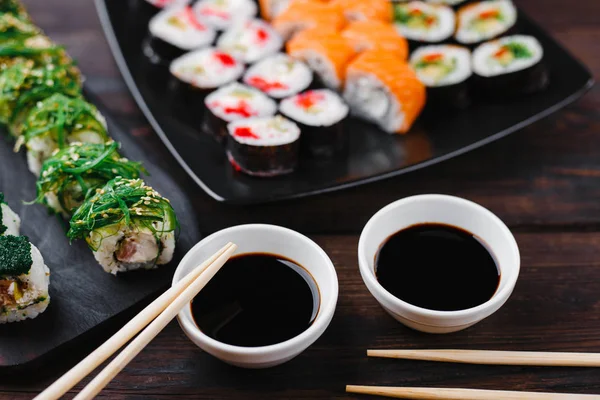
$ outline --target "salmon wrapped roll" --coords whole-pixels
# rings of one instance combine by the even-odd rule
[[[404,133],[408,131],[424,107],[426,98],[426,89],[410,66],[397,57],[387,52],[378,50],[361,53],[348,67],[346,73],[346,83],[344,93],[344,97],[350,106],[352,113],[377,124],[385,131],[389,133]]]
[[[390,52],[405,61],[408,57],[408,44],[406,39],[398,33],[392,25],[378,21],[368,20],[370,21],[359,21],[351,23],[342,31],[342,36],[347,39],[348,43],[353,46],[355,51],[359,52],[378,49]]]
[[[285,40],[289,40],[293,35],[301,31],[311,29],[318,29],[322,32],[339,32],[344,26],[346,22],[341,7],[334,3],[328,3],[317,0],[294,0],[288,7],[288,8],[272,21],[274,27]]]
[[[354,49],[340,33],[324,32],[320,30],[312,30],[302,32],[297,35],[287,43],[287,50],[290,55],[295,58],[303,61],[310,66],[326,87],[333,89],[339,89],[343,86],[344,76],[344,72],[346,67],[355,54]]]
[[[391,23],[393,18],[393,8],[391,4],[388,0],[334,0],[334,2],[343,9],[343,13],[347,21],[354,21],[377,20],[386,23]]]

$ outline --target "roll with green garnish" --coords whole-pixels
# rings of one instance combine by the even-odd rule
[[[32,23],[29,19],[21,17],[19,14],[9,13],[0,13],[0,43],[13,40],[20,40],[40,34],[41,30]]]
[[[139,178],[141,173],[146,173],[141,163],[130,161],[119,154],[119,144],[115,142],[111,142],[104,144],[76,143],[58,151],[44,162],[37,184],[37,195],[36,202],[45,204],[53,211],[69,218],[73,213],[83,202],[85,198],[94,194],[96,189],[101,188],[109,181],[118,176],[130,179]]]
[[[73,61],[66,52],[63,46],[59,46],[52,42],[49,38],[44,35],[37,35],[20,40],[12,40],[4,42],[0,42],[0,72],[15,64],[29,60],[33,60],[35,65],[42,66],[48,64],[52,64],[69,67],[73,67]]]
[[[0,0],[0,13],[7,13],[12,14],[21,18],[25,20],[29,20],[29,16],[24,7],[19,0]]]
[[[175,213],[169,201],[139,179],[127,179],[118,177],[108,183],[93,196],[85,201],[77,210],[71,219],[68,237],[72,239],[81,238],[85,239],[92,250],[96,259],[106,272],[114,273],[139,269],[150,269],[169,262],[172,258],[175,247],[175,233],[178,223]]]

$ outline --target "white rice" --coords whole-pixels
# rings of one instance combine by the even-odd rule
[[[187,15],[186,10],[191,10],[187,6],[175,6],[167,8],[160,12],[150,20],[149,29],[151,35],[179,48],[183,50],[192,50],[210,45],[214,40],[216,36],[216,32],[214,29],[195,17],[195,14],[191,11]],[[195,18],[194,22],[190,21],[190,18]]]
[[[293,52],[292,56],[305,62],[321,79],[326,87],[335,90],[341,89],[342,84],[342,77],[338,76],[335,66],[331,63],[329,59],[320,52],[312,49],[305,49],[305,50]]]
[[[205,104],[212,113],[224,121],[231,122],[240,119],[251,117],[264,117],[274,115],[277,109],[276,103],[271,99],[261,92],[251,87],[234,82],[217,90],[206,97]],[[237,107],[241,105],[245,106],[246,111],[251,115],[245,115],[229,112],[226,110]]]
[[[18,236],[19,234],[21,222],[20,218],[8,205],[4,203],[0,203],[1,225],[5,226],[6,228],[4,235],[9,235]]]
[[[458,19],[458,26],[455,37],[458,42],[466,44],[470,44],[488,40],[504,33],[516,24],[517,16],[517,11],[511,0],[489,0],[478,3],[461,12],[459,10]],[[503,17],[502,21],[497,19],[491,20],[484,30],[478,30],[473,23],[482,12],[498,10]]]
[[[189,0],[145,0],[145,1],[158,8],[164,8],[171,7],[179,5],[185,5],[189,3]]]
[[[306,92],[282,100],[279,107],[281,113],[296,121],[309,126],[331,126],[345,118],[348,114],[349,108],[338,94],[330,90],[324,89],[319,89]],[[308,95],[316,96],[316,100],[313,105],[307,108],[298,103],[303,97]]]
[[[279,51],[283,45],[283,40],[277,31],[274,30],[271,25],[260,19],[255,19],[236,24],[222,34],[217,43],[217,47],[228,52],[241,61],[247,64],[253,63],[265,57],[273,54]]]
[[[279,146],[291,143],[299,139],[300,135],[300,130],[295,123],[281,116],[278,115],[274,117],[259,117],[240,120],[229,123],[227,127],[230,137],[239,143],[252,146]],[[255,137],[241,136],[235,133],[240,128],[249,129]]]
[[[489,77],[516,72],[530,67],[540,62],[543,56],[543,49],[538,40],[531,36],[521,35],[512,35],[480,45],[473,53],[472,61],[473,65],[473,70],[478,76]],[[505,66],[495,60],[494,55],[503,46],[508,43],[512,43],[515,42],[525,45],[532,52],[532,57],[528,58],[516,58],[509,64]]]
[[[411,27],[405,24],[395,22],[396,30],[403,36],[410,40],[434,43],[448,39],[454,33],[455,25],[455,15],[453,10],[449,6],[429,4],[421,1],[412,1],[395,7],[402,7],[409,11],[418,10],[429,15],[433,15],[437,18],[437,22],[430,29],[418,27]]]
[[[234,25],[251,19],[255,17],[258,10],[256,3],[252,0],[200,0],[192,6],[199,19],[204,21],[218,30],[224,30]]]
[[[236,80],[243,74],[244,70],[243,64],[235,59],[233,65],[225,64],[220,60],[219,56],[224,54],[231,57],[234,57],[228,53],[212,48],[198,50],[188,53],[174,60],[170,66],[170,73],[182,81],[199,88],[215,88]]]
[[[257,87],[272,97],[277,98],[282,98],[290,96],[306,89],[310,84],[312,80],[312,72],[310,68],[301,61],[292,58],[286,54],[278,53],[278,54],[268,57],[249,68],[243,78],[245,83],[249,85],[254,86],[253,82],[257,79],[271,84],[276,83],[282,84],[280,87]]]
[[[15,305],[0,307],[0,324],[4,323],[21,321],[28,318],[32,319],[37,317],[40,313],[44,312],[48,305],[50,300],[48,291],[50,271],[45,264],[42,256],[38,249],[30,243],[31,249],[32,264],[28,274],[19,275],[18,280],[27,284],[27,289],[23,290],[23,296],[16,301]]]
[[[285,11],[288,7],[291,1],[289,0],[267,0],[268,2],[268,6],[269,10],[268,14],[271,19],[275,18]]]
[[[469,50],[463,47],[448,45],[434,45],[421,47],[414,51],[410,59],[410,63],[419,78],[426,86],[433,87],[452,85],[457,84],[466,80],[472,75],[471,64],[471,54]],[[423,70],[415,67],[423,58],[430,54],[443,54],[444,60],[451,60],[455,63],[455,68],[441,79],[437,79],[429,75],[425,74]]]

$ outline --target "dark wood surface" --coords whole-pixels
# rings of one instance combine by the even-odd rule
[[[232,207],[216,203],[193,184],[150,131],[124,86],[105,42],[91,0],[31,0],[26,2],[35,20],[57,41],[66,45],[87,76],[90,88],[98,93],[147,151],[157,152],[162,163],[187,190],[199,215],[198,226],[207,233],[235,224],[250,222],[276,223],[307,233],[323,246],[336,264],[340,281],[340,295],[336,316],[323,337],[294,361],[271,370],[253,371],[229,367],[204,353],[190,343],[174,322],[108,386],[99,398],[122,399],[174,398],[239,399],[367,398],[344,394],[344,384],[435,386],[589,393],[600,393],[600,369],[584,369],[475,366],[367,359],[366,348],[445,348],[574,351],[600,351],[600,131],[600,87],[596,86],[576,104],[504,140],[450,161],[394,179],[333,194],[276,204],[248,207]],[[368,293],[358,274],[356,247],[361,227],[376,210],[393,200],[413,194],[434,192],[453,194],[477,201],[500,216],[516,234],[522,253],[522,272],[513,296],[501,310],[483,322],[463,332],[440,336],[423,334],[409,330],[387,316]],[[575,2],[520,0],[516,2],[588,66],[596,77],[600,72],[600,1],[580,0]],[[110,333],[107,329],[27,374],[0,375],[0,399],[27,399],[34,395],[80,359]]]

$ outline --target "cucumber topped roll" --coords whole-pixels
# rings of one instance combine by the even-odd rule
[[[216,31],[198,18],[189,5],[182,5],[180,6],[172,6],[160,12],[150,20],[149,27],[149,31],[151,36],[144,49],[145,54],[154,62],[163,62],[170,61],[184,54],[185,52],[211,45],[216,36]]]
[[[118,177],[108,182],[102,189],[96,189],[96,194],[86,200],[77,210],[71,219],[68,235],[71,239],[82,238],[86,240],[96,259],[106,272],[114,274],[121,272],[139,269],[152,269],[159,265],[168,263],[172,258],[175,247],[175,233],[178,223],[175,213],[169,201],[139,179],[129,179]]]
[[[4,194],[0,191],[0,235],[12,235],[16,236],[19,235],[20,226],[21,222],[20,217],[9,207],[4,198]]]
[[[394,24],[399,33],[408,39],[410,44],[414,47],[419,44],[436,43],[442,42],[450,38],[454,32],[455,26],[455,16],[453,10],[449,7],[444,5],[430,4],[420,1],[412,1],[405,3],[394,3]]]
[[[247,64],[253,63],[279,51],[283,45],[283,41],[280,35],[266,22],[258,19],[254,19],[233,26],[221,35],[217,43],[217,47],[231,54],[243,62]]]
[[[47,37],[43,35],[37,35],[21,40],[13,40],[0,43],[0,71],[20,62],[28,60],[32,60],[36,65],[41,66],[48,64],[53,64],[70,67],[74,62],[68,55],[62,46],[57,46]]]
[[[2,43],[11,40],[21,40],[41,33],[40,29],[31,23],[28,19],[24,19],[15,14],[9,13],[0,13],[0,43]]]
[[[140,174],[145,171],[140,163],[130,161],[118,154],[119,144],[115,142],[110,142],[105,144],[75,143],[55,153],[45,161],[36,185],[37,189],[36,203],[46,204],[53,211],[69,218],[89,195],[93,195],[96,189],[103,187],[107,182],[117,176],[132,179],[139,178]]]
[[[463,7],[458,11],[458,25],[455,37],[458,42],[464,44],[474,44],[494,38],[507,33],[516,24],[517,18],[517,11],[511,0],[491,0],[474,3]]]
[[[257,4],[252,0],[199,0],[194,5],[194,10],[198,17],[205,21],[216,29],[221,30],[225,30],[234,25],[254,18],[257,13]]]
[[[27,116],[22,126],[22,133],[17,142],[17,150],[23,143],[27,149],[27,159],[29,168],[32,173],[39,175],[43,162],[52,155],[56,149],[62,149],[75,142],[103,144],[110,140],[107,132],[104,118],[94,106],[81,98],[71,98],[58,93],[36,104]]]
[[[5,235],[0,237],[0,324],[21,321],[28,318],[33,319],[46,310],[50,300],[48,291],[50,271],[45,264],[42,256],[37,248],[24,236]]]
[[[246,73],[243,79],[245,83],[262,91],[272,97],[277,99],[290,96],[296,94],[310,86],[313,78],[312,72],[308,66],[301,61],[294,59],[287,55],[279,52],[278,54],[268,57],[250,67]]]

